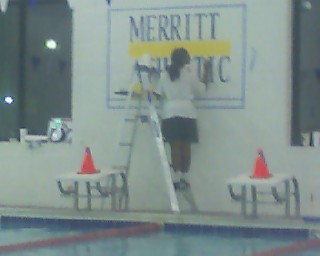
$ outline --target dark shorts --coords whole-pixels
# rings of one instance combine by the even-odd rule
[[[196,119],[187,118],[179,117],[172,117],[174,118],[163,119],[162,122],[162,132],[164,137],[167,142],[179,141],[190,142],[198,142],[198,132],[197,123]]]

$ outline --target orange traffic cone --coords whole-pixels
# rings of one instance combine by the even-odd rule
[[[258,149],[258,157],[257,157],[255,162],[253,174],[250,176],[251,178],[262,179],[270,178],[272,176],[269,172],[265,158],[262,150],[260,149]]]
[[[99,172],[100,171],[96,169],[94,165],[90,149],[91,148],[87,147],[85,149],[85,153],[83,161],[81,168],[81,171],[77,173],[80,174],[94,174]]]

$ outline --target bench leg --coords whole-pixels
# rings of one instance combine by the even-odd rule
[[[293,195],[294,193],[295,205],[295,213],[296,217],[300,217],[300,194],[298,182],[296,178],[294,177],[293,176],[292,180],[294,187],[294,191]]]
[[[110,175],[111,183],[111,196],[110,194],[111,200],[111,209],[113,210],[117,210],[117,204],[116,206],[117,200],[117,194],[116,179],[115,175]]]
[[[74,182],[74,186],[73,201],[73,207],[75,210],[79,210],[79,186],[78,182]]]
[[[257,218],[258,214],[257,216],[257,190],[255,186],[251,186],[252,203],[252,216],[253,218]]]
[[[240,202],[241,206],[241,215],[244,217],[248,216],[247,215],[247,193],[246,186],[244,185],[242,185],[240,189],[240,193],[236,194],[233,189],[232,185],[229,184],[228,187],[229,192],[232,199],[238,202]]]
[[[246,217],[247,215],[247,193],[246,186],[241,186],[241,198],[240,196],[241,204],[241,212],[242,216]]]
[[[119,210],[128,210],[129,208],[129,192],[128,187],[127,174],[123,174],[125,173],[121,174],[122,184],[121,188],[121,192],[119,196]]]
[[[285,215],[286,217],[290,217],[290,182],[291,181],[287,180],[283,183],[285,183]]]
[[[92,209],[91,204],[91,187],[90,182],[86,182],[87,198],[87,209],[90,210]]]

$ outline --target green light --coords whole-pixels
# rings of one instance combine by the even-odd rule
[[[56,124],[62,124],[62,119],[60,118],[55,118],[53,119],[55,123]]]

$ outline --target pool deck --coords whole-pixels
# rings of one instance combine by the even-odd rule
[[[317,220],[305,221],[305,218],[287,218],[280,216],[265,216],[261,215],[257,218],[243,217],[237,214],[223,213],[185,213],[160,212],[120,211],[95,210],[93,211],[66,209],[36,208],[24,208],[0,207],[0,215],[8,217],[29,218],[76,220],[122,221],[143,222],[153,222],[163,224],[178,224],[212,226],[254,228],[281,229],[320,231],[320,219]]]

